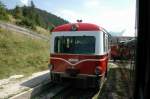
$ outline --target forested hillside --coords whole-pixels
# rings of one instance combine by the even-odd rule
[[[31,6],[22,6],[24,7],[15,6],[17,7],[11,10],[8,11],[17,19],[21,19],[18,21],[17,20],[17,24],[22,25],[28,26],[34,29],[37,25],[42,27],[46,29],[50,26],[54,25],[56,26],[67,23],[69,22],[57,16],[52,14],[40,9],[36,8],[32,0],[31,2]]]
[[[53,14],[37,8],[36,7],[33,2],[32,0],[30,6],[25,6],[21,7],[17,6],[13,9],[9,9],[9,11],[1,1],[0,4],[0,20],[11,21],[12,18],[14,22],[12,22],[18,25],[23,26],[24,26],[31,29],[36,30],[36,27],[39,26],[46,29],[50,29],[51,27],[61,25],[66,23],[70,23],[68,21],[57,16]]]

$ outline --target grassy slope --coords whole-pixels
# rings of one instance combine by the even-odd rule
[[[28,75],[34,72],[35,72],[47,69],[48,60],[49,54],[49,46],[48,42],[43,41],[41,40],[35,39],[31,39],[31,38],[18,33],[12,33],[9,31],[4,30],[0,29],[0,79],[11,76],[11,75],[18,74],[23,74]]]
[[[35,32],[36,32],[43,35],[47,36],[51,36],[50,35],[49,31],[39,26],[36,26],[36,28]]]
[[[36,26],[36,30],[31,30],[39,34],[46,36],[50,36],[50,32],[44,28],[40,27],[41,26]],[[11,21],[8,21],[9,23],[17,25],[16,22],[20,20],[19,19],[15,19],[12,15],[9,15],[9,20]],[[26,26],[25,28],[27,28]],[[18,26],[19,26],[19,25],[18,24]],[[22,27],[22,26],[21,25],[21,27]],[[29,30],[30,30],[30,29],[29,28]]]

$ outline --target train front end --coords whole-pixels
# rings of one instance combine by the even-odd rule
[[[51,80],[55,82],[60,82],[65,79],[75,79],[75,81],[79,80],[83,80],[85,81],[87,86],[96,87],[98,86],[101,79],[101,78],[106,76],[108,67],[107,65],[109,56],[108,37],[107,33],[99,28],[97,25],[86,23],[76,23],[74,24],[67,24],[56,27],[52,32],[51,39],[51,47],[50,60],[49,69],[50,67]]]

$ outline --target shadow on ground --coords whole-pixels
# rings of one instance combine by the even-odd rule
[[[37,77],[31,79],[22,83],[21,86],[26,86],[24,87],[32,88],[42,83],[42,84],[45,83],[50,80],[50,74],[48,73],[41,75]]]

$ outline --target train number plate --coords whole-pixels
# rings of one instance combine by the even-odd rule
[[[66,73],[70,75],[71,76],[76,76],[79,72],[79,70],[77,69],[66,69]]]

